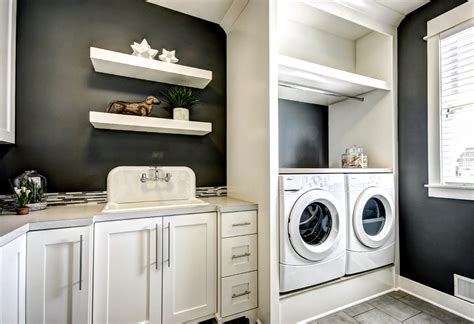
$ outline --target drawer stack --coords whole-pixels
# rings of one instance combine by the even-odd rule
[[[221,316],[225,317],[253,309],[258,307],[257,295],[257,277],[258,260],[257,249],[258,244],[257,231],[257,210],[223,213],[221,215],[221,243],[220,256],[221,292],[220,296],[221,312]]]

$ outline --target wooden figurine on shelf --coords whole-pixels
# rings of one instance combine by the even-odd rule
[[[162,102],[154,96],[148,96],[145,101],[139,102],[129,102],[114,100],[110,103],[106,111],[109,113],[124,114],[143,116],[149,116],[154,105],[160,104]]]

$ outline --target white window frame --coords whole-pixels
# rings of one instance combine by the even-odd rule
[[[456,28],[463,29],[463,26],[471,23],[474,16],[474,4],[473,0],[469,1],[427,22],[427,29],[428,33],[425,39],[427,42],[427,55],[428,63],[427,67],[428,77],[427,93],[428,115],[428,165],[429,177],[427,187],[429,197],[469,200],[474,200],[474,186],[470,185],[454,184],[443,184],[442,180],[440,140],[441,136],[440,123],[440,95],[439,44],[442,34],[451,29]]]

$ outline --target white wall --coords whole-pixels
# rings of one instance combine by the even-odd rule
[[[396,86],[394,68],[395,63],[394,56],[395,43],[393,35],[387,35],[376,32],[372,32],[356,41],[356,73],[386,81],[392,86],[392,91],[383,91],[379,90],[363,95],[365,102],[348,100],[329,106],[329,167],[341,167],[341,155],[349,146],[356,145],[364,148],[364,152],[368,155],[369,167],[395,168],[396,164],[395,154],[396,150]]]
[[[277,109],[269,109],[273,105],[277,104],[277,79],[276,70],[270,68],[277,65],[273,56],[277,51],[269,33],[275,26],[276,2],[271,0],[251,0],[227,35],[227,181],[229,196],[255,202],[259,204],[258,226],[259,280],[259,318],[265,323],[278,321],[278,258],[277,193],[278,157]]]
[[[351,72],[355,72],[355,42],[331,34],[306,25],[287,20],[279,22],[278,28],[279,46],[279,52],[281,54],[323,65]]]

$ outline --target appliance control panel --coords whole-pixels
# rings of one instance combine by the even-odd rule
[[[342,191],[344,187],[343,175],[326,175],[308,174],[306,175],[290,175],[280,176],[280,181],[279,185],[281,191],[293,191],[306,190],[317,189]]]
[[[361,175],[348,175],[348,186],[350,190],[362,189],[368,187],[375,187],[373,186],[388,188],[393,188],[394,182],[393,174],[365,174]]]

